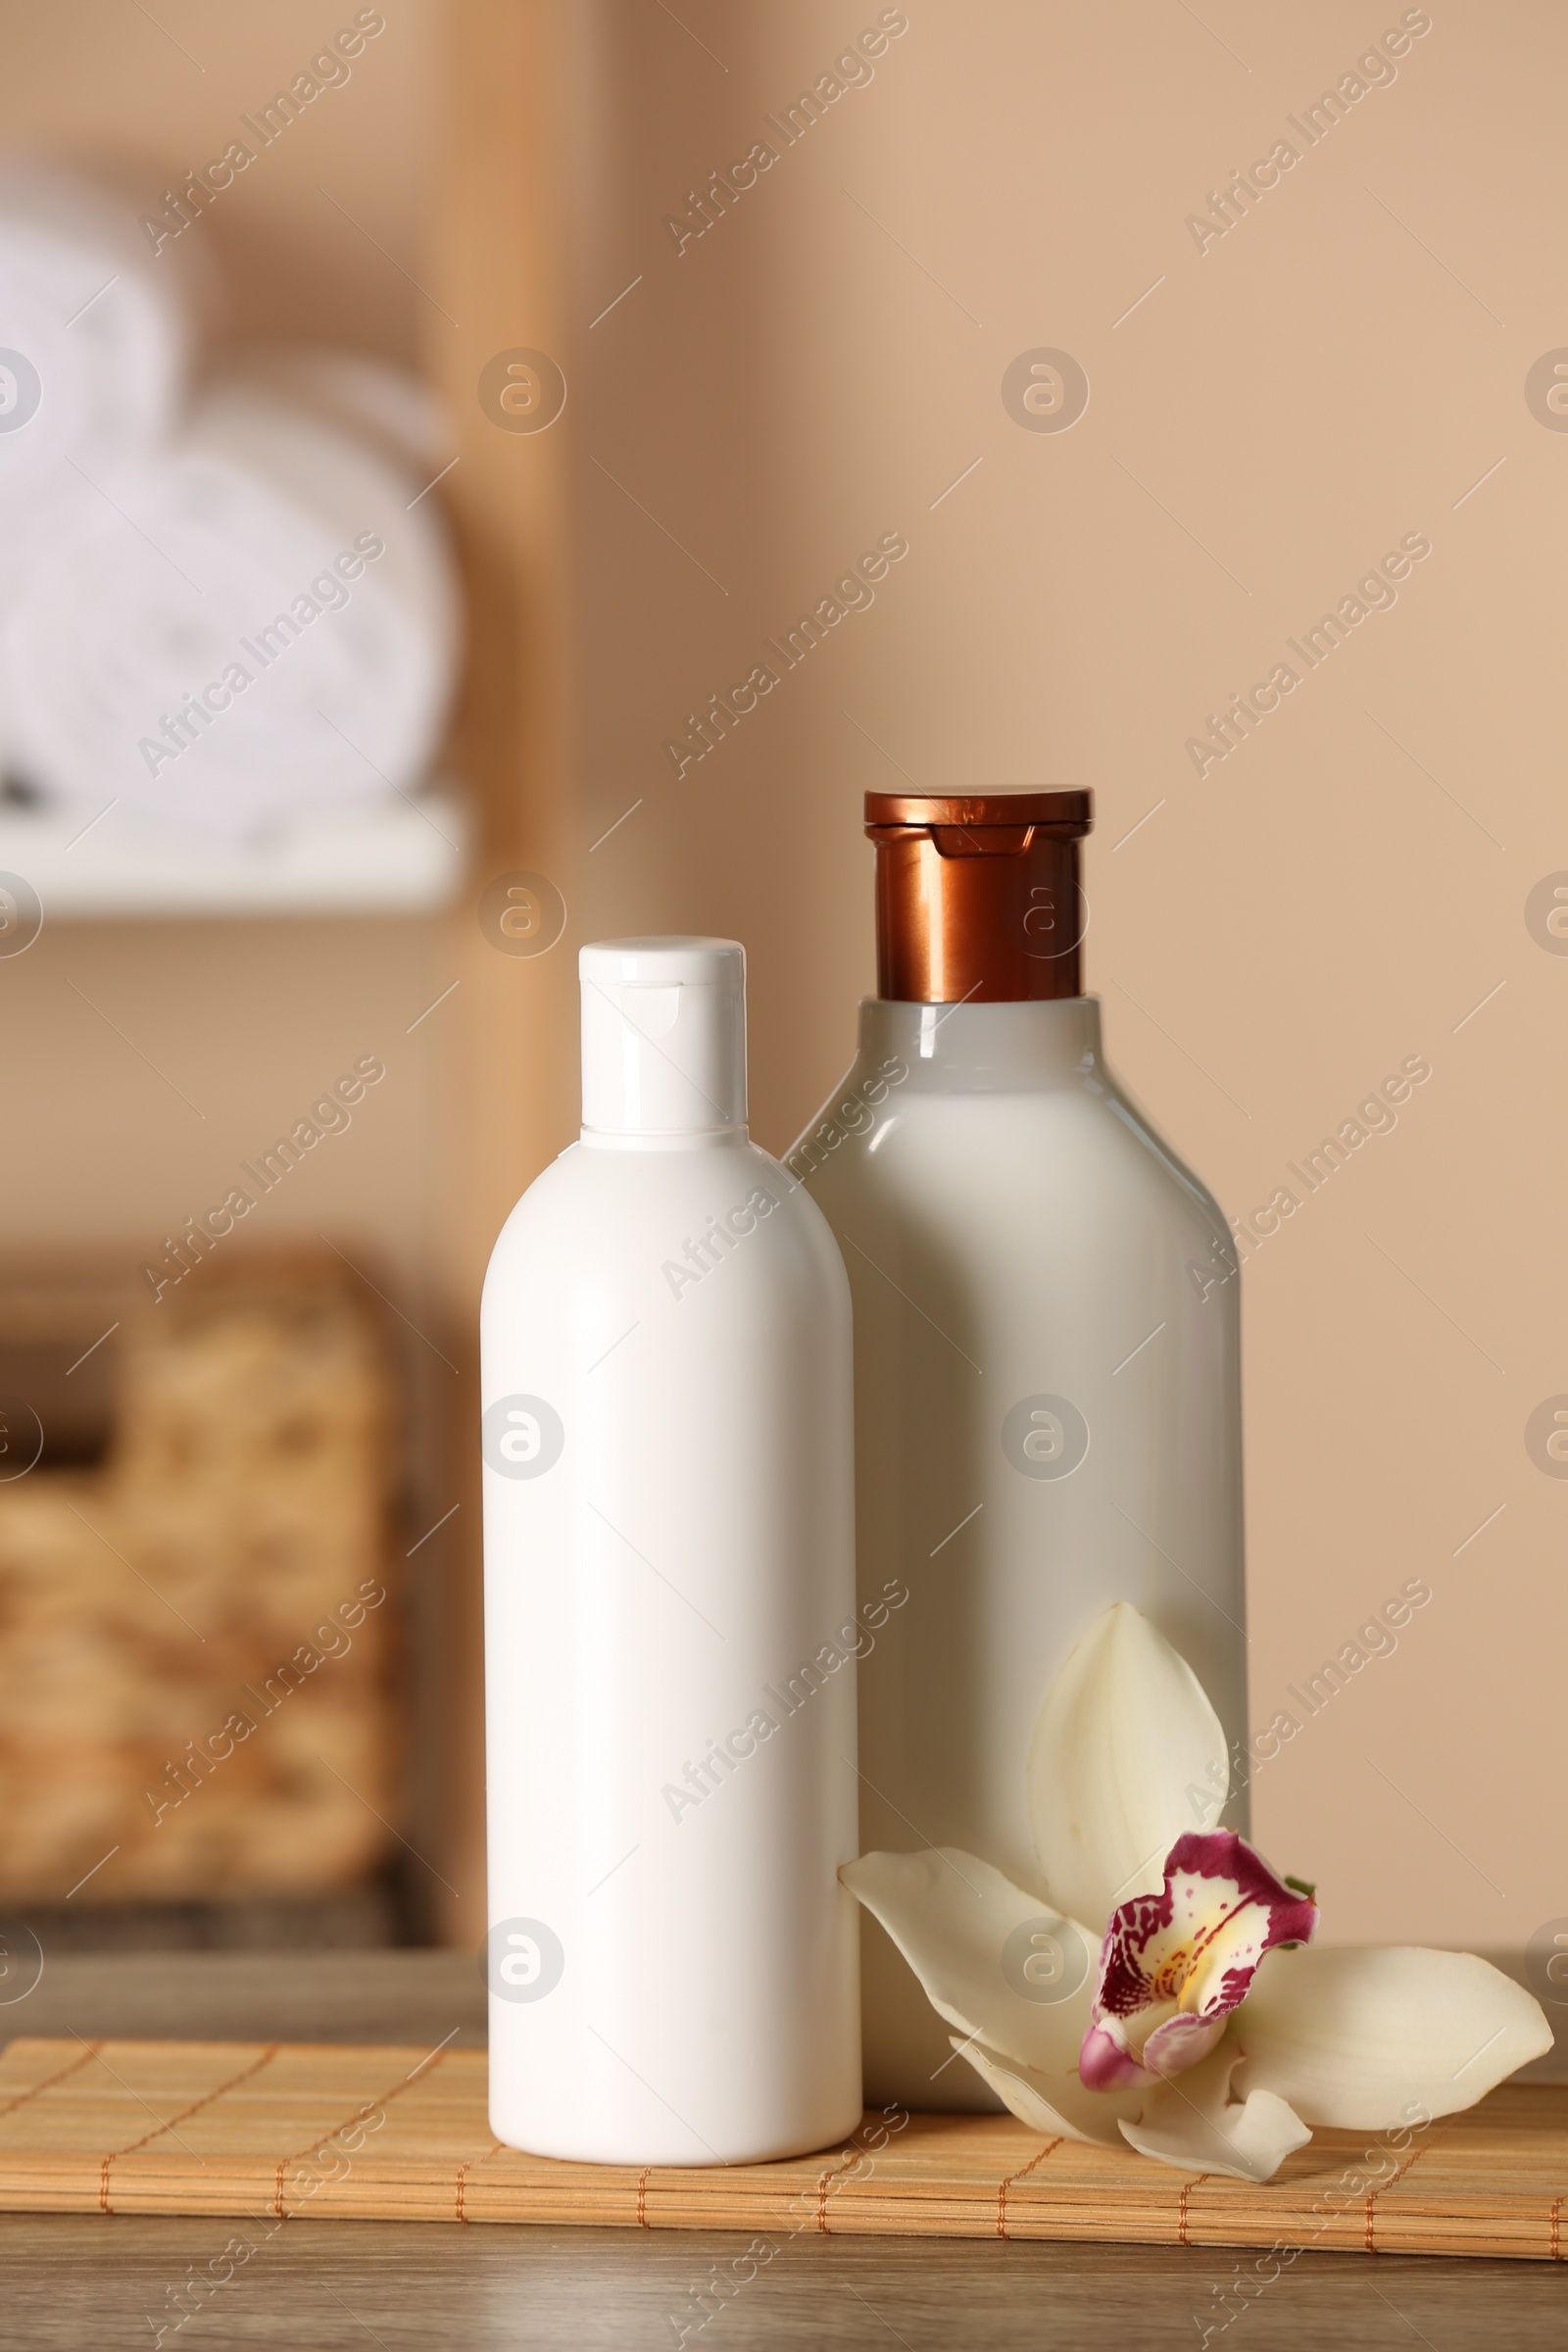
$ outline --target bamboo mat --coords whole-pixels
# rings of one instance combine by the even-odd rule
[[[487,2128],[483,2052],[335,2045],[61,2039],[15,2039],[0,2057],[0,2210],[245,2216],[248,2242],[299,2216],[738,2230],[773,2248],[801,2231],[1181,2243],[1272,2249],[1263,2264],[1288,2263],[1298,2248],[1563,2260],[1563,2210],[1568,2201],[1568,2088],[1504,2086],[1476,2109],[1418,2132],[1398,2149],[1377,2134],[1320,2133],[1263,2188],[1042,2135],[1005,2117],[869,2115],[849,2143],[808,2158],[748,2167],[677,2170],[587,2166],[534,2158],[501,2147]]]

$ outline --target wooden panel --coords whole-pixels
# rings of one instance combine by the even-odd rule
[[[1264,2188],[1038,2134],[1006,2117],[868,2116],[844,2147],[775,2164],[690,2170],[564,2164],[506,2150],[487,2128],[484,2055],[466,2049],[243,2042],[90,2041],[36,2036],[13,2042],[0,2061],[0,2210],[249,2215],[261,2226],[299,2216],[751,2232],[753,2266],[766,2265],[789,2237],[833,2234],[1052,2239],[1562,2260],[1561,2214],[1568,2197],[1568,2092],[1505,2086],[1473,2112],[1438,2123],[1397,2153],[1353,2133],[1320,2133]]]
[[[447,1158],[448,1209],[442,1220],[443,1276],[460,1374],[451,1391],[456,1481],[463,1507],[453,1526],[452,1606],[443,1629],[448,1722],[438,1868],[453,1892],[432,1895],[431,1926],[439,1939],[475,1946],[484,1936],[483,1804],[476,1323],[484,1267],[499,1227],[523,1189],[576,1132],[576,973],[568,943],[534,957],[501,953],[475,917],[481,893],[492,877],[520,870],[546,874],[570,902],[574,798],[574,637],[569,498],[573,407],[541,432],[507,430],[480,401],[480,377],[499,353],[542,349],[570,369],[561,285],[564,69],[555,0],[450,0],[444,14],[442,155],[434,195],[435,302],[428,311],[428,369],[450,402],[459,460],[442,486],[463,557],[469,657],[453,757],[481,803],[481,844],[469,889],[450,924],[459,1122]]]

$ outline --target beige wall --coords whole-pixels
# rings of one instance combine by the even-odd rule
[[[612,930],[717,929],[749,943],[757,1132],[781,1149],[840,1072],[872,965],[860,791],[907,772],[923,787],[1062,780],[1096,788],[1089,966],[1118,1070],[1233,1212],[1249,1212],[1408,1054],[1433,1064],[1399,1116],[1257,1251],[1246,1281],[1254,1724],[1410,1577],[1434,1597],[1258,1781],[1257,1833],[1279,1864],[1321,1880],[1328,1934],[1516,1945],[1568,1907],[1556,1843],[1537,1829],[1560,1787],[1562,1485],[1525,1453],[1527,1415],[1568,1383],[1550,1181],[1561,1156],[1561,961],[1526,931],[1526,895],[1568,858],[1553,754],[1564,442],[1525,407],[1526,368],[1568,338],[1560,292],[1562,22],[1548,5],[1453,6],[1234,229],[1200,255],[1185,217],[1276,139],[1402,12],[1326,0],[1310,12],[909,0],[909,29],[710,233],[677,255],[662,221],[878,17],[878,6],[599,0],[574,11],[557,96],[560,290],[517,263],[544,196],[507,138],[536,137],[541,92],[507,9],[388,6],[384,40],[212,224],[249,265],[242,329],[327,332],[426,363],[457,396],[465,461],[450,485],[482,590],[472,763],[493,804],[494,863],[546,863],[572,909],[564,945],[540,965],[486,956],[470,921],[51,934],[25,961],[10,1198],[17,1232],[140,1235],[200,1199],[209,1169],[317,1084],[326,1039],[377,1040],[464,969],[468,1084],[489,1121],[477,1165],[436,1023],[320,1177],[324,1198],[463,1314],[500,1204],[569,1136],[570,952]],[[202,76],[135,12],[78,1],[70,16],[8,8],[9,116],[124,138],[181,168],[313,48],[327,19],[163,0],[158,18],[209,67]],[[718,751],[675,780],[662,740],[888,529],[906,533],[909,559]],[[1241,749],[1198,777],[1185,741],[1411,531],[1433,552]],[[471,394],[490,352],[537,342],[558,351],[572,389],[547,436],[500,434]],[[1003,370],[1037,346],[1074,354],[1093,395],[1070,432],[1025,432],[1002,406]],[[547,626],[579,649],[581,759],[566,724],[514,760],[553,688],[539,665],[517,710],[512,669]],[[65,979],[94,994],[220,1124],[212,1136],[93,1024]],[[437,296],[452,325],[314,193],[320,181]],[[570,502],[575,567],[550,569],[551,498]],[[443,21],[452,99],[438,150],[431,73]]]
[[[1568,335],[1561,296],[1563,22],[1547,5],[1451,6],[1315,149],[1288,127],[1401,13],[1344,0],[1299,11],[908,1],[909,31],[709,233],[677,255],[661,222],[712,166],[727,166],[878,12],[872,4],[688,5],[679,16],[611,4],[593,13],[582,70],[603,75],[603,126],[572,183],[579,246],[572,457],[587,548],[587,749],[581,849],[642,795],[643,807],[589,858],[574,938],[617,928],[714,928],[749,942],[758,1132],[783,1147],[847,1061],[871,941],[858,794],[906,773],[928,788],[1059,780],[1096,788],[1089,967],[1118,1070],[1233,1212],[1249,1212],[1408,1054],[1433,1065],[1400,1113],[1259,1250],[1245,1279],[1254,1724],[1412,1577],[1434,1597],[1258,1779],[1256,1828],[1279,1864],[1321,1880],[1328,1934],[1517,1944],[1568,1907],[1558,1844],[1539,1827],[1560,1788],[1567,1489],[1526,1456],[1526,1416],[1568,1382],[1554,1200],[1565,1134],[1558,1071],[1568,966],[1526,932],[1527,892],[1568,858],[1556,742],[1567,444],[1525,408],[1526,368]],[[887,528],[907,533],[910,557],[721,747],[676,782],[661,741]],[[1245,745],[1199,778],[1185,742],[1410,532],[1433,552]],[[1093,387],[1088,413],[1063,434],[1021,430],[999,394],[1007,364],[1043,345],[1073,354]],[[1185,217],[1282,136],[1305,152],[1250,216],[1200,254]],[[644,280],[589,334],[585,323],[640,271]]]

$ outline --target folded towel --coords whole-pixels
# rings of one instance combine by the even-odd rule
[[[312,345],[280,345],[246,349],[241,369],[216,379],[273,395],[289,407],[302,409],[379,450],[394,466],[410,473],[415,491],[422,488],[446,466],[456,451],[455,435],[443,402],[432,388],[401,368],[358,353]]]
[[[0,605],[13,602],[42,549],[96,506],[110,513],[124,480],[171,432],[182,406],[193,336],[190,268],[154,257],[132,206],[109,189],[54,166],[9,157],[0,167]]]
[[[459,617],[453,568],[435,499],[418,497],[427,477],[264,386],[228,385],[200,403],[182,439],[45,555],[0,630],[0,691],[13,765],[24,782],[90,819],[107,807],[164,827],[244,838],[296,810],[406,792],[422,780],[438,739],[450,688]]]

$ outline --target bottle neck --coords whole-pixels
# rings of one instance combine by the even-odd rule
[[[743,1124],[720,1129],[662,1131],[607,1131],[584,1125],[579,1130],[579,1144],[590,1151],[662,1154],[703,1152],[718,1150],[750,1148],[749,1126]]]
[[[1082,994],[1082,942],[1089,915],[1079,876],[1078,824],[871,824],[866,828],[876,848],[878,992],[882,1000],[944,1005],[1079,1000]]]
[[[941,1093],[1021,1093],[1062,1088],[1104,1078],[1099,999],[1085,998],[953,1005],[862,999],[855,1083],[881,1074],[890,1087]]]

